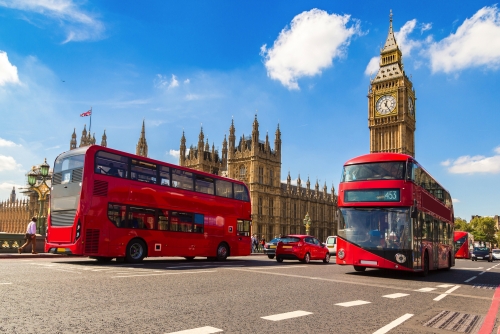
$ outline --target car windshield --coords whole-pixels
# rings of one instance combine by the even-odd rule
[[[279,238],[275,238],[273,239],[268,242],[269,243],[278,243],[280,239]]]
[[[496,249],[492,251],[493,253],[498,254],[500,253],[500,249]]]
[[[489,248],[485,247],[476,247],[475,246],[474,251],[484,252],[485,251],[489,251]]]

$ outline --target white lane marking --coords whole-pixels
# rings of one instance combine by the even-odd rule
[[[189,274],[208,273],[212,273],[217,271],[180,271],[178,272],[172,272],[153,274],[139,274],[131,275],[115,276],[111,276],[111,278],[119,278],[138,277],[155,276],[166,275],[170,275]]]
[[[437,289],[435,288],[422,288],[414,291],[425,292],[429,292]]]
[[[449,287],[453,287],[455,285],[448,284],[445,284],[441,285],[436,286],[438,287],[445,288]]]
[[[473,270],[484,269],[484,267],[477,267],[473,268],[454,268],[454,270]]]
[[[476,278],[478,277],[476,276],[471,277],[473,278],[468,278],[470,279],[463,281],[466,283],[467,283],[475,279]]]
[[[371,302],[359,300],[354,301],[342,303],[338,303],[334,305],[336,305],[346,307],[348,307],[362,305],[371,303]]]
[[[7,282],[3,283],[0,283],[0,285],[6,285],[11,284],[13,283]]]
[[[392,329],[403,323],[405,321],[409,319],[414,315],[412,314],[406,314],[393,321],[385,326],[381,328],[372,334],[383,334],[388,332]]]
[[[275,269],[287,269],[302,268],[309,267],[307,266],[300,265],[298,266],[275,266],[257,267],[250,267],[254,270],[258,270]]]
[[[402,297],[407,296],[410,294],[398,293],[393,293],[395,294],[391,294],[382,296],[382,297],[389,298],[393,299]]]
[[[200,265],[196,266],[186,265],[173,266],[169,267],[165,267],[166,269],[170,269],[189,268],[195,268],[214,267],[221,267],[220,265],[212,264],[208,265]],[[226,267],[244,267],[244,265],[223,265]]]
[[[457,285],[450,289],[446,291],[445,292],[445,293],[440,295],[433,299],[434,301],[438,301],[442,299],[448,295],[449,294],[450,294],[457,289],[461,287]]]
[[[485,271],[482,272],[477,275],[481,275],[485,273]]]
[[[303,311],[293,311],[291,312],[277,314],[269,316],[261,317],[263,319],[273,321],[278,321],[293,318],[299,317],[307,315],[312,314],[311,312]]]
[[[202,327],[191,329],[181,331],[166,333],[169,334],[209,334],[214,333],[223,332],[223,330],[208,326],[204,326],[206,327]]]

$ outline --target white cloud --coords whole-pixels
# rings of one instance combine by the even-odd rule
[[[171,88],[178,87],[179,85],[179,83],[175,75],[173,73],[172,75],[172,80],[168,87],[169,89]]]
[[[24,187],[24,185],[17,184],[12,182],[4,182],[0,183],[0,190],[3,194],[4,193],[8,192],[10,194],[14,186],[16,188],[16,193],[18,200],[20,197],[18,196],[20,196],[19,192],[17,190],[18,189],[22,187]],[[4,200],[7,198],[1,198],[0,200]]]
[[[15,170],[22,167],[20,164],[16,163],[15,159],[13,157],[9,156],[0,155],[0,172],[6,171],[10,171]]]
[[[75,3],[71,0],[0,0],[0,6],[20,10],[26,12],[30,12],[54,19],[54,20],[60,27],[61,25],[67,36],[63,44],[72,41],[79,41],[100,39],[105,29],[102,22],[87,14],[80,8],[78,3]]]
[[[454,203],[458,203],[461,201],[458,199],[452,198],[452,202]]]
[[[169,153],[167,154],[175,158],[179,159],[180,155],[180,150],[176,150],[170,149]]]
[[[433,43],[429,50],[432,72],[440,72],[449,73],[472,67],[484,66],[496,69],[500,64],[500,15],[497,6],[487,7],[481,9],[470,18],[465,20],[455,33],[438,42]]]
[[[441,163],[441,165],[446,166],[449,172],[455,174],[463,174],[486,173],[491,173],[493,174],[500,173],[500,146],[494,149],[496,155],[489,157],[479,155],[475,156],[462,156],[454,160],[449,159]]]
[[[421,33],[425,32],[426,31],[432,29],[432,23],[422,23],[420,29]]]
[[[322,70],[331,66],[334,58],[339,58],[345,55],[352,36],[361,33],[358,21],[354,20],[352,27],[347,27],[351,15],[330,14],[318,9],[314,9],[304,12],[294,17],[290,25],[282,30],[271,48],[267,49],[267,45],[263,45],[260,52],[264,59],[264,63],[269,77],[280,82],[289,89],[300,89],[297,80],[303,77],[320,74]]]
[[[20,82],[18,76],[17,67],[13,65],[9,62],[8,57],[6,52],[0,50],[0,86],[4,86],[8,83],[19,84]]]
[[[201,96],[196,94],[187,94],[185,98],[185,99],[189,101],[193,100],[197,100],[201,99]]]
[[[412,49],[421,47],[422,43],[421,41],[415,40],[410,39],[409,36],[414,30],[416,26],[417,20],[413,19],[414,20],[407,21],[399,31],[394,33],[397,43],[399,47],[402,52],[406,57],[410,56]]]
[[[190,79],[189,78],[185,80],[184,79],[184,84],[189,84],[190,83]]]
[[[371,58],[371,59],[368,64],[368,65],[365,70],[365,75],[371,76],[372,75],[377,74],[377,73],[379,69],[379,63],[380,57],[377,57],[379,56]]]
[[[11,141],[3,139],[4,138],[0,138],[0,147],[12,147],[21,146],[19,145],[18,145]]]

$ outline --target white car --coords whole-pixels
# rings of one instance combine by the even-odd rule
[[[329,251],[330,255],[336,255],[337,243],[337,236],[328,236],[325,243]]]
[[[493,260],[500,260],[500,249],[494,249],[493,248],[492,253]]]

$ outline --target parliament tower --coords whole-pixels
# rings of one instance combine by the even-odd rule
[[[368,98],[368,118],[370,133],[370,153],[389,152],[402,153],[415,156],[415,145],[414,134],[416,129],[415,94],[412,83],[405,73],[402,58],[402,53],[399,48],[393,32],[391,10],[388,36],[380,55],[380,68],[375,78],[371,80]]]

